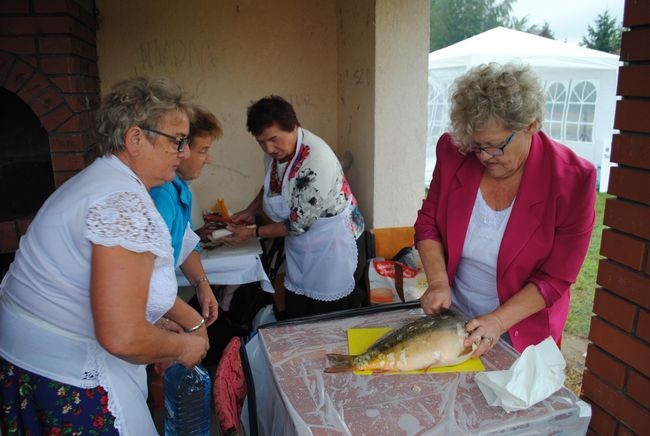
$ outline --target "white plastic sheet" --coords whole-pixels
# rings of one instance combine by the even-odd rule
[[[351,373],[325,374],[326,353],[347,353],[347,329],[361,327],[394,327],[422,314],[421,309],[402,309],[394,311],[301,324],[263,328],[247,347],[255,383],[258,421],[260,434],[305,435],[348,435],[366,434],[373,435],[396,434],[459,435],[509,433],[540,434],[585,434],[590,418],[586,405],[564,387],[546,399],[525,410],[507,413],[501,407],[489,407],[471,373],[421,374],[359,376]],[[482,359],[488,371],[508,369],[519,356],[511,347],[500,342]],[[248,422],[247,410],[241,422]]]

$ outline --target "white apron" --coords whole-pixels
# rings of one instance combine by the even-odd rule
[[[285,253],[287,265],[287,271],[285,279],[285,287],[294,293],[322,301],[334,301],[349,295],[354,289],[354,274],[357,264],[357,251],[356,242],[351,228],[350,215],[351,211],[349,203],[345,210],[337,216],[317,219],[308,231],[300,235],[286,235],[285,240]],[[263,209],[270,219],[276,222],[282,222],[288,220],[290,216],[288,181],[289,174],[302,146],[303,136],[302,128],[298,128],[297,146],[294,157],[286,168],[283,178],[281,195],[269,196],[269,191],[272,162],[268,168],[264,179]]]

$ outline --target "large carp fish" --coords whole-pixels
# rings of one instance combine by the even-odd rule
[[[374,372],[403,371],[426,369],[434,367],[457,365],[469,359],[477,346],[465,347],[464,341],[468,335],[465,329],[465,319],[453,311],[447,309],[439,314],[421,317],[387,333],[370,346],[367,351],[359,355],[326,354],[331,365],[325,369],[325,373],[333,373],[357,370],[370,370]]]

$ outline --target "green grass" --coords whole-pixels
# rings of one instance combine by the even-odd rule
[[[599,253],[603,226],[603,217],[605,201],[609,196],[604,193],[598,193],[596,207],[596,221],[591,239],[589,248],[586,259],[575,283],[572,287],[570,309],[565,329],[565,331],[572,334],[587,339],[592,312],[598,265],[600,257]]]

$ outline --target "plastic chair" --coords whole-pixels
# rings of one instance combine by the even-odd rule
[[[241,434],[240,423],[240,418],[244,400],[247,399],[249,412],[249,430],[251,436],[258,436],[254,385],[243,341],[240,337],[235,337],[227,344],[217,368],[213,385],[213,401],[216,415],[220,426],[225,435],[232,436]]]

